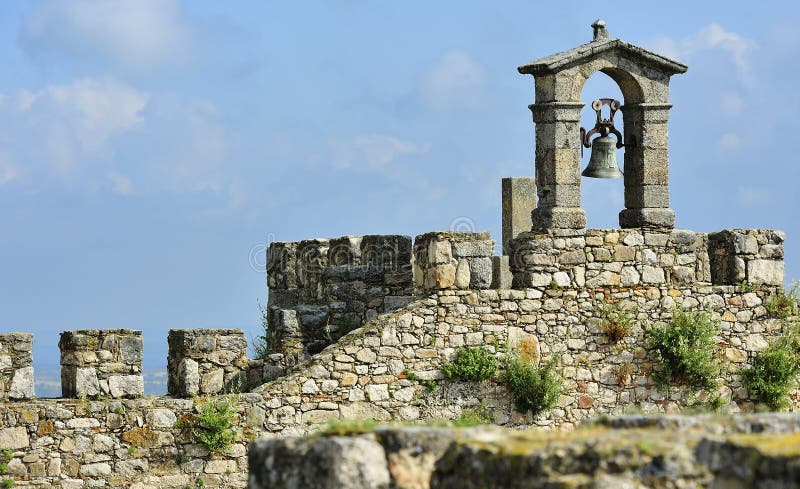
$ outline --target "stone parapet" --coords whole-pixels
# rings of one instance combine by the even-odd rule
[[[713,282],[717,284],[737,284],[744,283],[753,284],[782,285],[784,281],[784,252],[783,243],[785,239],[785,233],[781,231],[756,229],[731,229],[709,234],[708,238],[709,244],[710,269]]]
[[[87,397],[94,398],[101,397],[126,398],[143,396],[144,384],[142,374],[143,345],[141,331],[125,329],[110,329],[108,330],[79,330],[62,332],[60,336],[62,396],[70,398]]]
[[[445,289],[489,289],[492,283],[494,242],[491,238],[489,232],[465,232],[443,231],[427,233],[416,237],[414,244],[414,281],[416,289],[423,292]]]
[[[671,230],[610,230],[590,229],[580,236],[560,238],[548,235],[525,233],[512,242],[511,270],[514,275],[514,288],[549,286],[558,287],[572,286],[589,288],[646,285],[660,285],[687,286],[696,282],[711,282],[706,234],[679,229]]]
[[[34,398],[34,381],[32,361],[32,349],[33,335],[29,333],[2,333],[0,337],[0,399],[5,400],[9,399],[16,400]]]
[[[250,370],[250,361],[247,356],[247,342],[241,329],[171,329],[168,334],[169,351],[168,356],[168,393],[173,396],[184,397],[204,394],[219,394],[241,390],[245,384]]]
[[[364,235],[325,239],[319,238],[293,243],[275,242],[268,248],[267,267],[269,297],[267,307],[271,352],[288,355],[287,361],[299,361],[322,350],[327,345],[382,313],[393,310],[409,302],[413,296],[411,265],[411,237],[399,235]]]

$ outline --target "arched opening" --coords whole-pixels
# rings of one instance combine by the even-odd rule
[[[625,207],[624,181],[622,178],[612,179],[581,177],[581,206],[586,213],[587,228],[618,228],[618,212]],[[601,98],[612,98],[618,100],[624,104],[629,101],[624,98],[620,85],[609,75],[596,71],[584,84],[579,98],[587,105],[581,110],[581,118],[580,125],[588,131],[596,125],[596,114],[590,105],[593,100]],[[614,125],[625,137],[623,113],[620,109],[614,116]],[[594,148],[584,148],[581,160],[580,171],[584,170],[588,164],[591,153]],[[616,150],[617,162],[624,173],[624,156],[625,148]],[[610,110],[609,106],[603,106],[601,113],[602,118],[608,118]]]

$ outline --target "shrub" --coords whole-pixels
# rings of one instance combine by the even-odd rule
[[[798,314],[800,307],[800,283],[795,283],[788,292],[782,291],[777,292],[770,297],[765,304],[765,306],[770,316],[777,318],[784,319],[790,316]]]
[[[442,365],[441,370],[446,378],[468,381],[482,381],[490,378],[496,373],[497,367],[495,358],[493,354],[484,349],[480,348],[461,347],[457,353],[455,361]]]
[[[234,398],[211,400],[198,404],[198,413],[195,417],[191,433],[195,441],[203,445],[213,454],[218,454],[224,452],[236,438],[237,434],[235,430],[233,421],[238,409],[238,401]]]
[[[633,372],[633,366],[630,362],[625,362],[614,367],[613,374],[616,381],[619,387],[622,388],[626,387],[630,381],[631,376]]]
[[[267,308],[259,302],[258,306],[260,311],[262,330],[263,328],[263,334],[251,339],[251,346],[253,353],[255,359],[266,359],[269,353],[269,342],[268,319]]]
[[[458,418],[453,421],[453,426],[458,427],[471,427],[490,424],[494,424],[494,418],[491,412],[484,405],[480,405],[475,408],[471,408],[463,409]]]
[[[512,356],[507,360],[505,380],[512,393],[517,410],[521,412],[531,411],[535,416],[554,407],[563,391],[563,379],[556,372],[556,365],[554,359],[538,367],[516,356]]]
[[[772,410],[782,410],[788,406],[788,394],[795,386],[800,368],[800,338],[794,333],[789,335],[780,337],[772,342],[754,357],[752,366],[743,369],[741,373],[745,385],[753,396]]]
[[[617,304],[605,304],[600,311],[601,325],[603,331],[613,343],[618,343],[628,336],[632,328],[635,319],[632,313],[616,303]]]
[[[718,324],[703,311],[687,312],[676,308],[670,323],[662,327],[651,328],[648,332],[649,345],[661,367],[655,373],[656,380],[663,388],[672,382],[683,382],[692,386],[711,389],[716,386],[715,380],[720,370],[716,356],[718,348],[713,339],[718,329]]]

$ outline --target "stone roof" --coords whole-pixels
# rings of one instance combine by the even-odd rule
[[[653,65],[662,71],[671,75],[687,72],[687,66],[681,63],[645,49],[628,43],[618,39],[599,39],[566,51],[547,56],[519,67],[518,71],[522,74],[538,75],[558,72],[575,65],[588,61],[605,52],[617,50],[639,60],[643,63]]]

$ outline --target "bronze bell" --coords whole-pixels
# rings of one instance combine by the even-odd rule
[[[604,98],[593,101],[592,108],[596,111],[597,119],[595,127],[587,133],[584,128],[580,127],[582,147],[592,148],[589,164],[583,172],[582,176],[597,178],[621,178],[625,176],[619,168],[616,156],[616,149],[623,147],[622,134],[613,126],[613,116],[620,106],[620,102],[613,99]],[[609,119],[601,119],[601,110],[603,105],[609,105],[611,110]],[[591,136],[596,133],[601,134],[597,139],[590,140]],[[613,133],[617,137],[616,141],[609,135]]]

